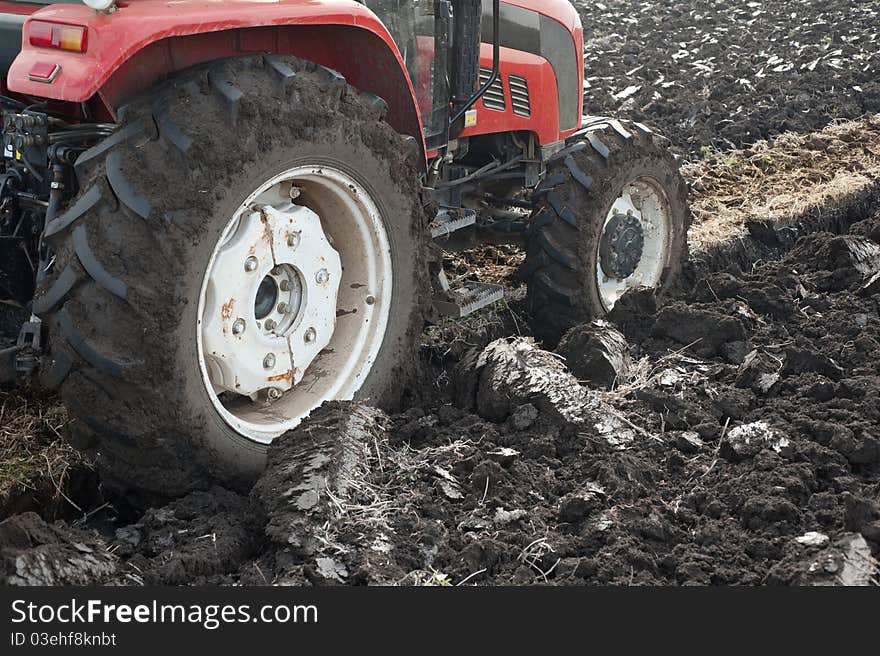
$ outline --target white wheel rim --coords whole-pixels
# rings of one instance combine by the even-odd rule
[[[596,283],[601,302],[606,312],[611,310],[617,301],[628,289],[636,287],[657,287],[668,264],[671,224],[669,218],[669,201],[659,182],[649,177],[639,177],[629,182],[614,202],[606,215],[596,254]],[[619,276],[611,275],[603,269],[601,253],[603,238],[616,215],[635,217],[641,227],[643,244],[638,263],[629,275]]]
[[[329,399],[350,399],[359,390],[373,366],[385,336],[392,298],[392,268],[390,242],[380,211],[366,189],[344,171],[328,166],[300,166],[286,171],[265,182],[240,205],[225,228],[212,253],[201,288],[198,307],[197,346],[202,379],[215,410],[232,429],[248,439],[265,444],[299,424],[314,409]]]

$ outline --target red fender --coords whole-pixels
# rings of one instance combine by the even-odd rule
[[[23,25],[22,50],[8,71],[7,86],[12,92],[70,102],[86,102],[97,94],[110,111],[151,86],[165,74],[202,62],[230,56],[262,52],[295,55],[335,69],[359,89],[377,94],[389,105],[388,122],[400,133],[411,135],[424,148],[421,120],[413,87],[399,51],[386,27],[369,8],[352,0],[277,0],[270,2],[255,0],[178,0],[139,0],[123,4],[112,14],[99,13],[82,5],[55,4],[35,11]],[[46,20],[88,27],[88,46],[86,54],[30,46],[28,29],[32,20]],[[62,69],[50,85],[29,80],[28,72],[38,63],[58,64]]]

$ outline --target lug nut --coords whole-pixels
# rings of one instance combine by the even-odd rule
[[[283,271],[282,267],[278,266],[277,266],[272,269],[271,273],[276,276],[280,276],[283,272]]]
[[[282,392],[276,388],[269,388],[267,392],[267,396],[268,400],[273,401],[277,400],[282,396]]]
[[[279,287],[281,291],[287,292],[291,290],[291,284],[289,280],[285,279],[280,282]]]
[[[255,256],[251,256],[246,259],[244,267],[246,272],[251,272],[255,271],[258,265],[258,260]]]
[[[283,303],[279,303],[277,307],[277,311],[282,314],[286,314],[290,312],[290,307],[288,303],[282,302]]]
[[[246,323],[243,319],[239,318],[234,322],[232,327],[232,331],[234,335],[239,335],[245,332],[246,327]]]
[[[287,240],[287,244],[289,248],[294,249],[298,247],[300,243],[301,239],[301,235],[298,231],[293,233],[289,234]]]
[[[320,269],[316,274],[315,278],[317,283],[321,285],[326,284],[329,280],[329,272],[325,269]]]
[[[276,363],[276,358],[273,353],[269,353],[264,357],[263,362],[263,367],[266,369],[273,369]]]
[[[275,329],[277,325],[277,324],[274,320],[270,319],[266,319],[265,323],[264,324],[265,328],[267,331],[271,331]]]
[[[366,297],[365,302],[368,305],[373,305],[375,302],[375,297],[371,295],[370,295]]]
[[[316,340],[317,334],[315,328],[311,327],[311,328],[307,329],[304,335],[304,341],[307,343],[312,343]]]

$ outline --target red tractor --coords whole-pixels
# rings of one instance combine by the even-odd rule
[[[411,374],[423,321],[434,314],[462,316],[500,298],[500,288],[472,282],[451,289],[442,267],[442,250],[499,240],[521,244],[527,253],[522,270],[536,333],[551,341],[569,327],[604,313],[632,286],[665,287],[675,278],[686,248],[686,190],[673,157],[644,125],[583,115],[582,26],[568,0],[103,0],[0,0],[0,100],[3,156],[0,168],[0,303],[24,318],[15,344],[0,351],[0,381],[29,380],[60,391],[80,442],[97,454],[105,482],[172,495],[209,478],[244,485],[261,471],[268,444],[328,399],[365,399],[393,406]]]

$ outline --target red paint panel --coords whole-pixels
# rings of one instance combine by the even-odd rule
[[[22,3],[4,2],[0,1],[0,13],[23,15],[28,15],[36,11],[41,8],[41,6]]]
[[[477,101],[475,107],[477,111],[477,125],[464,130],[460,136],[464,137],[512,131],[526,131],[535,133],[539,146],[561,140],[567,133],[559,131],[556,79],[552,66],[547,60],[537,55],[502,47],[500,62],[500,75],[503,82],[505,98],[505,112],[485,107],[482,99]],[[510,74],[526,78],[528,86],[531,108],[531,117],[524,117],[513,114],[508,78]],[[481,47],[480,65],[484,68],[491,69],[493,62],[491,45],[483,43]]]
[[[145,91],[163,73],[212,59],[249,52],[272,51],[294,54],[331,67],[346,76],[353,85],[383,97],[389,106],[389,121],[397,129],[422,141],[421,123],[413,88],[396,46],[384,25],[367,7],[352,0],[281,0],[269,3],[252,0],[183,0],[171,4],[163,0],[138,0],[125,5],[111,14],[102,14],[81,5],[57,4],[36,9],[31,18],[87,26],[89,33],[89,52],[76,54],[33,47],[28,44],[30,18],[24,23],[23,48],[11,67],[7,77],[8,88],[14,92],[73,102],[84,102],[100,91],[101,98],[111,106],[137,92]],[[51,86],[30,81],[27,73],[37,61],[58,64],[63,69]]]
[[[571,31],[581,28],[580,16],[569,0],[502,0],[506,4],[530,10],[559,22]]]

